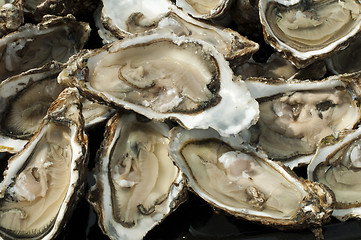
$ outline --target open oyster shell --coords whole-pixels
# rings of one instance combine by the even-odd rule
[[[59,74],[58,81],[65,84],[78,87],[83,94],[95,100],[107,102],[115,106],[133,110],[151,119],[165,120],[169,118],[177,120],[180,124],[187,128],[205,128],[212,127],[224,135],[237,133],[253,124],[258,116],[258,104],[250,95],[243,81],[233,82],[233,73],[228,64],[220,53],[210,45],[205,42],[183,37],[177,37],[173,35],[162,35],[154,34],[126,39],[106,46],[102,49],[91,51],[84,51],[73,57],[68,63],[68,67]],[[228,116],[222,119],[218,116]]]
[[[336,134],[346,129],[351,129],[355,127],[360,120],[361,115],[361,111],[359,107],[360,95],[359,88],[360,78],[360,74],[350,74],[334,76],[318,81],[306,81],[294,80],[290,81],[278,80],[272,82],[265,79],[248,79],[246,83],[250,91],[252,96],[256,98],[260,105],[260,117],[256,127],[252,129],[254,135],[252,141],[262,148],[268,155],[272,159],[281,161],[288,166],[292,168],[309,162],[314,154],[321,139],[331,134]]]
[[[114,36],[118,38],[127,37],[134,34],[149,34],[150,32],[163,33],[173,33],[179,36],[186,36],[205,41],[211,44],[229,60],[234,66],[249,59],[259,48],[258,44],[242,36],[237,32],[230,29],[217,26],[201,21],[194,19],[181,10],[176,7],[168,0],[163,1],[155,0],[141,0],[135,1],[133,0],[117,2],[103,0],[104,7],[95,14],[95,20],[99,29],[100,36],[104,39],[104,42],[108,43],[114,41]],[[155,10],[153,7],[154,5],[158,6]]]
[[[52,62],[40,68],[33,69],[13,77],[7,79],[0,83],[0,151],[5,151],[14,153],[20,151],[40,126],[43,118],[51,104],[65,88],[65,87],[57,83],[57,76],[64,67],[62,63]],[[103,104],[96,103],[81,96],[82,110],[86,129],[105,120],[116,111]]]
[[[334,192],[336,201],[335,208],[333,215],[340,220],[344,221],[350,218],[361,218],[361,204],[360,200],[361,172],[360,170],[361,166],[361,128],[354,130],[345,132],[336,136],[329,136],[324,139],[318,149],[314,157],[308,167],[308,178],[312,181],[320,182],[326,185]]]
[[[65,17],[58,17],[47,15],[42,22],[36,25],[27,24],[18,29],[18,31],[11,33],[0,39],[0,81],[12,76],[34,68],[40,67],[52,60],[60,62],[64,62],[68,61],[69,57],[78,52],[83,47],[89,36],[90,32],[89,24],[82,22],[77,22],[73,16],[69,15]]]
[[[356,36],[361,29],[361,5],[358,1],[352,0],[337,1],[331,0],[312,1],[302,0],[291,1],[285,0],[259,0],[260,19],[263,26],[264,34],[265,38],[268,43],[279,51],[281,51],[299,68],[304,67],[318,59],[324,58],[343,47],[350,40]]]
[[[97,155],[97,163],[95,171],[96,185],[91,188],[88,199],[98,214],[98,220],[102,231],[112,239],[142,239],[148,231],[158,224],[184,201],[186,196],[182,174],[168,156],[168,135],[169,127],[164,123],[146,120],[137,120],[135,113],[127,115],[115,115],[106,126],[105,138]]]
[[[265,154],[241,143],[243,141],[236,138],[223,138],[213,130],[186,130],[177,127],[171,131],[170,154],[176,165],[180,167],[193,191],[215,207],[235,216],[281,228],[301,228],[318,226],[328,221],[333,208],[334,198],[333,194],[321,184],[313,183],[299,178],[287,168],[280,164],[267,159]]]
[[[85,181],[87,165],[87,137],[84,133],[78,91],[74,89],[66,89],[52,105],[37,132],[23,150],[9,159],[7,168],[4,173],[4,177],[0,185],[0,239],[52,239],[65,224],[82,192]]]

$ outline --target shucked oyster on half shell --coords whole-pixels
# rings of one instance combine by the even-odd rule
[[[211,46],[205,42],[183,37],[153,34],[153,35],[140,36],[113,43],[95,51],[84,51],[74,56],[68,63],[68,67],[59,74],[58,81],[65,84],[78,87],[83,94],[99,101],[104,101],[115,106],[133,110],[151,119],[165,120],[169,118],[177,120],[181,125],[187,128],[205,128],[212,127],[224,135],[237,133],[253,124],[258,116],[258,104],[250,95],[243,81],[237,82],[233,81],[233,73],[224,57]]]
[[[138,119],[134,113],[127,115],[115,115],[106,126],[105,138],[98,153],[95,173],[96,183],[91,189],[88,196],[89,201],[94,207],[98,215],[98,221],[101,228],[111,239],[142,239],[148,231],[158,224],[184,201],[186,196],[182,174],[168,156],[168,146],[169,140],[168,136],[169,128],[166,124],[154,121],[143,121]]]
[[[329,220],[333,207],[334,197],[332,193],[320,183],[312,183],[307,180],[299,178],[292,172],[281,164],[267,159],[264,153],[242,143],[237,137],[229,138],[220,137],[218,133],[213,130],[186,130],[179,128],[171,129],[170,155],[176,164],[183,172],[189,185],[195,193],[214,206],[232,215],[274,226],[284,229],[289,228],[302,228],[319,226]]]
[[[114,37],[121,38],[136,34],[141,34],[153,32],[160,33],[173,33],[179,36],[186,36],[205,41],[211,44],[229,60],[232,65],[236,65],[249,59],[259,48],[258,44],[242,36],[237,32],[230,29],[210,24],[206,22],[197,20],[191,17],[167,0],[163,1],[155,0],[137,0],[115,1],[103,0],[104,5],[95,15],[95,20],[99,29],[99,33],[103,40],[107,43],[114,41]],[[156,4],[157,8],[153,8]]]
[[[252,129],[253,137],[252,142],[261,147],[271,159],[281,161],[288,166],[292,168],[300,165],[309,163],[318,146],[319,142],[325,137],[332,134],[336,134],[346,129],[352,129],[360,122],[361,112],[359,105],[360,97],[359,87],[360,81],[360,74],[350,74],[348,75],[342,75],[332,76],[322,80],[314,81],[302,81],[298,80],[286,81],[280,80],[270,81],[266,79],[248,79],[246,83],[250,91],[252,96],[256,98],[259,103],[260,109],[260,117],[256,126]]]
[[[87,165],[87,137],[84,133],[78,91],[74,88],[64,90],[50,108],[39,129],[26,146],[18,153],[9,159],[7,168],[4,173],[4,177],[0,185],[0,239],[52,239],[64,225],[70,216],[75,205],[83,190],[85,181]]]
[[[333,52],[341,48],[361,30],[361,4],[356,0],[344,0],[340,1],[332,0],[322,0],[318,1],[298,0],[294,1],[286,0],[259,0],[260,19],[263,26],[264,34],[265,38],[271,46],[282,52],[299,68],[304,67],[316,60],[328,56]]]
[[[57,83],[57,77],[60,72],[64,68],[63,64],[56,62],[50,62],[42,67],[33,69],[7,79],[0,83],[0,152],[5,151],[13,153],[20,151],[40,126],[43,118],[51,104],[66,87]],[[116,111],[103,104],[96,103],[81,96],[82,112],[85,123],[85,128],[88,128],[107,119],[107,118]]]
[[[308,178],[312,181],[320,182],[326,185],[334,192],[336,201],[335,208],[333,215],[340,220],[346,220],[350,218],[361,218],[361,188],[361,170],[361,128],[345,132],[336,136],[329,136],[324,139],[318,149],[314,157],[308,167]]]
[[[12,76],[34,68],[40,67],[52,60],[65,63],[64,62],[68,61],[69,57],[78,52],[83,47],[89,36],[90,32],[89,24],[82,22],[77,22],[73,16],[69,15],[65,17],[58,17],[47,15],[42,22],[36,25],[27,24],[18,29],[18,31],[11,33],[0,39],[0,81]]]

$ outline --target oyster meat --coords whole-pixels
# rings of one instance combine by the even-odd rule
[[[115,115],[106,126],[105,138],[98,153],[95,173],[96,183],[92,188],[88,196],[88,200],[94,207],[98,215],[98,220],[103,232],[113,239],[125,239],[129,240],[142,239],[146,233],[173,211],[185,200],[186,194],[182,174],[168,156],[168,134],[169,128],[166,124],[153,121],[137,119],[135,113],[127,115]]]
[[[308,178],[312,181],[322,182],[334,192],[336,201],[335,208],[332,215],[340,220],[344,221],[350,218],[361,218],[361,206],[360,197],[361,175],[361,128],[358,129],[344,132],[336,137],[332,136],[326,137],[323,141],[308,167]]]
[[[104,101],[122,108],[133,110],[151,119],[163,120],[168,118],[175,119],[186,128],[205,128],[212,127],[224,135],[237,133],[253,124],[258,116],[258,104],[250,95],[243,81],[233,82],[233,73],[223,56],[212,46],[205,42],[183,37],[177,37],[173,35],[164,35],[152,34],[123,40],[94,51],[85,51],[73,57],[66,68],[59,74],[58,81],[65,84],[78,87],[84,95],[100,101]],[[228,117],[220,119],[220,115]]]
[[[265,38],[271,46],[282,52],[299,68],[304,67],[313,62],[331,55],[334,52],[341,49],[349,41],[356,36],[361,29],[361,5],[358,1],[352,0],[345,0],[341,1],[331,0],[312,1],[302,0],[293,1],[277,0],[259,0],[260,19],[263,27]]]
[[[79,92],[74,88],[64,90],[50,108],[39,129],[26,146],[18,153],[9,159],[3,180],[0,184],[0,239],[52,239],[64,226],[84,188],[87,165],[87,137],[83,131],[83,121],[80,110]]]
[[[66,62],[70,56],[82,49],[90,34],[90,28],[88,23],[82,22],[77,22],[73,16],[69,15],[65,17],[58,17],[47,15],[42,22],[36,25],[27,24],[18,29],[18,31],[12,33],[0,39],[0,81],[12,76],[34,68],[40,67],[52,60],[60,62]]]
[[[321,139],[331,134],[336,134],[342,130],[354,128],[360,120],[361,112],[359,106],[360,93],[358,93],[360,74],[354,74],[352,75],[344,75],[334,76],[318,81],[305,81],[295,80],[289,81],[279,80],[271,82],[266,79],[250,79],[246,81],[248,87],[253,97],[256,98],[260,105],[260,117],[256,127],[252,129],[254,134],[252,141],[262,148],[268,155],[272,159],[281,161],[292,168],[302,164],[309,163]]]
[[[235,216],[281,228],[301,228],[318,226],[328,221],[333,210],[334,198],[333,194],[321,184],[313,183],[298,177],[281,164],[267,159],[264,153],[242,143],[243,139],[221,137],[213,130],[187,130],[176,128],[171,131],[170,153],[171,157],[184,174],[190,187],[197,194],[215,207],[223,210]]]

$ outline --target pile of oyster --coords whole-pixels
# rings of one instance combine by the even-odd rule
[[[288,1],[284,0],[211,0],[104,0],[98,1],[36,0],[2,0],[0,8],[0,151],[12,156],[1,160],[5,165],[0,184],[0,239],[53,239],[61,232],[81,200],[86,199],[96,212],[99,226],[110,239],[141,239],[186,201],[189,190],[219,212],[282,230],[310,229],[317,239],[323,239],[322,228],[333,217],[341,221],[361,217],[361,130],[359,126],[361,115],[361,65],[359,61],[361,21],[361,4],[355,0]],[[90,131],[103,131],[103,139],[91,139]],[[99,141],[99,149],[89,149],[89,141]],[[298,169],[307,169],[307,174],[300,176]]]

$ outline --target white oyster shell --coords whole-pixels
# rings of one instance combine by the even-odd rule
[[[127,115],[115,115],[108,123],[106,127],[105,138],[98,153],[97,162],[95,173],[96,183],[91,189],[88,196],[88,200],[94,207],[98,215],[99,223],[104,233],[108,235],[110,239],[122,239],[131,240],[142,239],[146,234],[150,230],[178,207],[185,199],[185,189],[182,174],[168,156],[168,134],[169,128],[166,124],[153,121],[141,121],[136,119],[135,113]]]
[[[169,118],[177,120],[180,124],[187,128],[200,128],[205,129],[212,127],[224,135],[235,134],[248,127],[254,123],[258,116],[258,104],[250,95],[243,81],[233,82],[233,73],[224,57],[211,46],[205,42],[183,37],[177,37],[173,35],[154,35],[140,36],[113,43],[100,50],[84,52],[72,58],[67,68],[59,74],[58,82],[78,87],[86,96],[124,108],[133,110],[151,119],[165,120]]]
[[[8,166],[4,173],[4,177],[0,185],[0,239],[17,239],[21,238],[34,239],[52,239],[63,228],[84,188],[87,164],[87,138],[83,131],[83,121],[80,110],[79,93],[75,88],[64,90],[57,100],[53,103],[40,128],[27,145],[18,153],[9,159]]]

